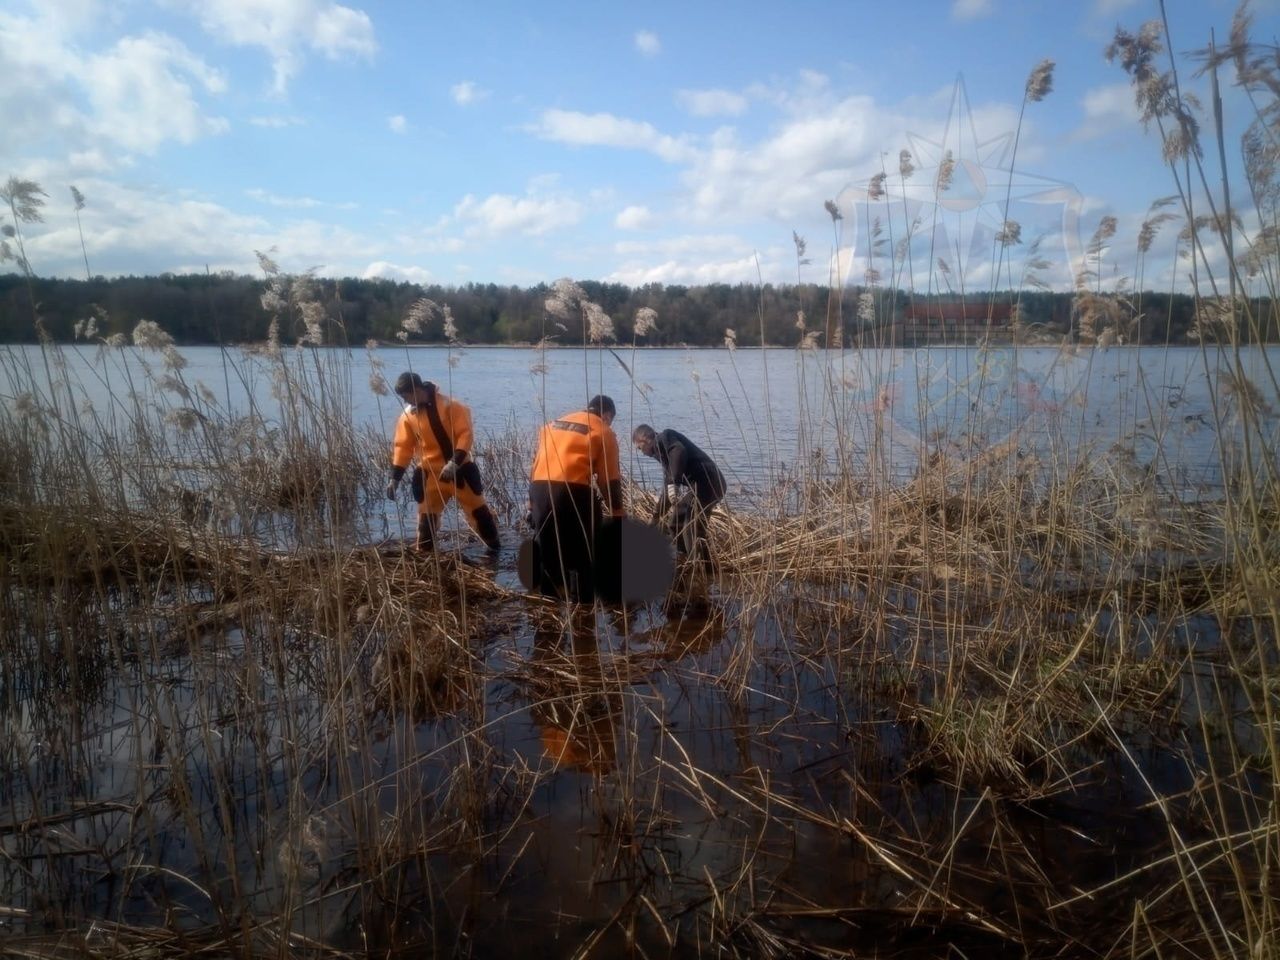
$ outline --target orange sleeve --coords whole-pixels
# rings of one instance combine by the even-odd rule
[[[392,465],[398,467],[407,468],[413,460],[417,445],[417,439],[411,426],[408,413],[402,413],[397,421],[392,451]]]
[[[619,446],[616,436],[611,428],[606,427],[603,433],[603,439],[604,467],[602,479],[606,484],[613,481],[617,481],[621,479]]]
[[[472,420],[469,408],[465,404],[451,399],[449,409],[451,439],[455,450],[460,449],[471,453],[473,449],[473,431]]]

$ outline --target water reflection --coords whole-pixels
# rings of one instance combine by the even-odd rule
[[[585,614],[572,616],[564,629],[540,629],[534,636],[534,664],[539,681],[530,685],[533,721],[538,726],[545,756],[558,768],[573,768],[595,774],[608,774],[616,764],[615,726],[622,714],[619,685],[609,682],[602,671],[595,626]]]
[[[980,656],[974,637],[936,631],[923,640],[921,622],[904,616],[889,628],[928,643],[936,672],[912,671],[918,645],[866,637],[859,646],[832,627],[828,606],[776,600],[746,614],[713,583],[656,603],[627,608],[572,608],[516,601],[470,634],[452,608],[450,628],[399,647],[375,630],[322,639],[284,629],[286,611],[266,611],[256,633],[182,631],[127,650],[101,649],[83,678],[35,670],[39,656],[7,675],[36,686],[16,743],[25,764],[6,765],[0,789],[11,820],[0,824],[0,903],[31,912],[33,927],[121,917],[132,923],[217,928],[240,916],[287,944],[302,936],[330,947],[362,951],[500,954],[516,935],[526,956],[621,952],[639,945],[651,956],[731,944],[742,955],[782,942],[795,949],[869,950],[878,937],[940,934],[972,956],[1107,915],[1107,904],[1055,917],[1041,906],[1159,861],[1169,826],[1152,812],[1148,783],[1161,791],[1188,844],[1205,837],[1204,798],[1192,796],[1204,758],[1135,709],[1113,713],[1134,761],[1101,740],[1092,717],[1064,760],[1078,776],[1069,790],[1030,799],[1001,794],[999,783],[976,779],[952,749],[982,745],[981,728],[946,740],[940,701],[954,696],[950,718],[998,699],[980,675],[971,689],[944,685],[948,656]],[[1240,726],[1243,701],[1223,676],[1197,669],[1180,686],[1185,724],[1206,729],[1221,752],[1262,746]],[[1135,885],[1175,889],[1175,865],[1167,862]],[[1266,795],[1262,774],[1241,774],[1241,785]],[[1231,826],[1250,821],[1243,802],[1226,810]],[[1131,666],[1136,672],[1156,647],[1137,645]]]

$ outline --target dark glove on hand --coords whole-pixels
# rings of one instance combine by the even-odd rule
[[[388,484],[386,488],[386,497],[390,500],[395,500],[398,484],[406,472],[406,468],[393,465],[390,472],[390,476]]]

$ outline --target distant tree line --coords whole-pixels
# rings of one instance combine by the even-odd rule
[[[652,346],[710,346],[723,344],[730,328],[739,346],[798,346],[808,333],[810,343],[822,347],[828,332],[841,331],[844,345],[901,344],[894,332],[910,303],[919,306],[941,298],[877,289],[869,299],[861,288],[832,289],[822,285],[716,284],[693,286],[652,284],[633,288],[621,284],[584,281],[581,286],[613,319],[617,341],[631,343],[636,312],[645,306],[657,311],[657,329],[637,342]],[[101,278],[86,280],[32,278],[0,274],[0,342],[29,343],[38,339],[36,320],[55,341],[73,341],[77,323],[96,316],[96,336],[128,335],[143,318],[157,323],[181,344],[242,343],[266,340],[273,315],[261,304],[268,280],[231,274]],[[325,343],[361,345],[369,340],[394,341],[409,308],[422,297],[450,307],[459,341],[478,344],[534,343],[546,337],[563,344],[582,343],[582,331],[562,328],[546,313],[547,284],[526,288],[473,283],[462,286],[423,285],[380,279],[315,279],[312,293],[325,312]],[[1128,343],[1186,343],[1195,322],[1194,299],[1183,294],[1145,293],[1116,300],[1121,338]],[[1078,309],[1073,294],[1036,291],[969,294],[965,303],[1016,302],[1019,324],[1044,339],[1078,335]],[[1264,340],[1280,342],[1280,331],[1269,301],[1255,303]],[[411,339],[419,343],[445,342],[445,332],[438,318]],[[281,338],[289,343],[301,334],[301,318],[282,314]]]

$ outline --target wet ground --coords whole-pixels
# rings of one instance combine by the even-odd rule
[[[774,596],[749,611],[715,585],[667,602],[573,614],[544,601],[512,599],[484,636],[449,638],[451,673],[433,672],[419,689],[389,700],[377,691],[385,651],[374,633],[354,631],[344,652],[322,637],[290,631],[277,647],[244,624],[175,636],[156,626],[127,657],[114,645],[47,676],[5,671],[23,711],[0,783],[0,921],[12,936],[89,928],[88,945],[111,924],[184,930],[201,942],[237,934],[256,944],[394,954],[565,956],[670,955],[1088,956],[1107,953],[1132,919],[1133,901],[1177,886],[1174,866],[1152,867],[1169,849],[1171,829],[1188,845],[1215,832],[1193,789],[1206,768],[1205,739],[1186,736],[1222,697],[1211,660],[1181,674],[1169,723],[1137,710],[1115,713],[1123,750],[1095,728],[1066,747],[1054,764],[1027,757],[1026,774],[1046,788],[1038,795],[956,768],[922,718],[940,694],[904,669],[899,647],[837,643],[829,611],[810,601]],[[498,584],[516,589],[513,548],[492,566]],[[1182,626],[1184,642],[1215,647],[1207,623]],[[1236,824],[1253,821],[1246,788],[1230,804]],[[1253,769],[1241,781],[1266,796],[1263,774]],[[1238,745],[1246,731],[1221,731]]]

